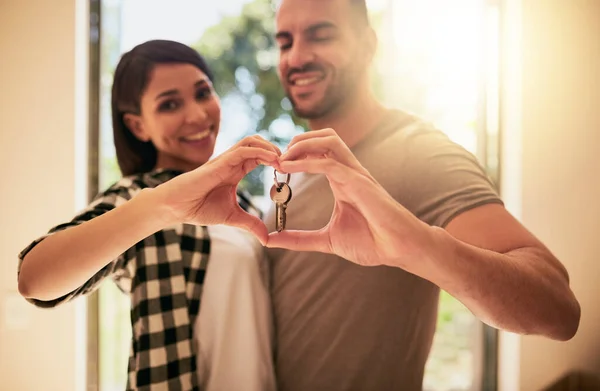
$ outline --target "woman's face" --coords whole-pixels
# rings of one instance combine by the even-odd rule
[[[193,64],[157,64],[151,72],[146,88],[141,97],[141,115],[126,114],[125,119],[127,125],[137,138],[143,141],[151,141],[157,150],[157,164],[155,168],[168,168],[189,171],[207,162],[213,153],[220,122],[220,105],[219,100],[208,77]]]

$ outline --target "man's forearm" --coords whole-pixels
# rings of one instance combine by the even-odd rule
[[[458,299],[483,321],[494,327],[522,334],[537,334],[560,340],[567,340],[573,337],[579,325],[580,307],[569,287],[568,277],[559,269],[552,266],[556,264],[547,250],[535,248],[521,248],[502,254],[478,248],[458,240],[442,229],[434,229],[436,238],[434,254],[409,272],[413,273],[434,283]]]

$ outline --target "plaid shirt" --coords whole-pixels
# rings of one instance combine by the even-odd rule
[[[210,240],[207,227],[183,224],[157,232],[136,244],[104,267],[82,286],[70,293],[51,301],[28,300],[39,307],[50,308],[96,290],[106,277],[112,277],[120,289],[130,296],[131,306],[132,344],[129,357],[127,390],[152,391],[160,390],[189,391],[199,391],[196,372],[196,346],[193,340],[193,326],[199,311],[202,288],[210,251]],[[175,177],[179,172],[168,170],[159,170],[150,173],[124,178],[96,197],[92,203],[69,223],[58,225],[32,243],[19,254],[19,271],[24,256],[37,244],[46,237],[56,232],[82,223],[109,211],[133,198],[143,188],[154,187]],[[251,205],[248,196],[238,191],[238,202],[243,209],[260,217],[260,212]]]

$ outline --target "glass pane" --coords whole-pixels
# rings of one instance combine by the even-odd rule
[[[493,174],[497,169],[496,139],[497,135],[497,87],[498,35],[497,12],[495,8],[488,14],[489,7],[484,0],[457,0],[449,2],[444,0],[395,0],[388,3],[388,9],[380,31],[381,50],[377,62],[379,72],[386,81],[382,94],[387,105],[410,111],[433,123],[453,140],[477,156],[481,163]],[[474,317],[467,308],[443,290],[440,296],[438,323],[424,381],[424,389],[428,391],[463,390],[476,390],[480,388],[483,351],[482,323]]]
[[[128,360],[131,343],[130,310],[130,304],[128,296],[124,294],[111,282],[105,282],[98,291],[99,353],[99,372],[98,377],[99,391],[119,391],[126,389]],[[99,110],[100,118],[99,163],[99,190],[104,190],[119,179],[121,175],[117,164],[112,135],[111,100],[111,88],[114,69],[121,54],[121,17],[123,1],[119,0],[101,0],[100,57],[100,105]]]

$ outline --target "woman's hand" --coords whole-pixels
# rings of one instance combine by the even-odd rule
[[[166,208],[165,215],[168,224],[185,223],[200,225],[211,225],[224,224],[239,227],[252,233],[265,245],[268,234],[265,225],[258,217],[248,214],[237,203],[236,190],[239,183],[246,175],[260,164],[277,167],[281,151],[275,146],[259,136],[251,136],[243,139],[221,155],[196,169],[181,175],[159,186],[155,190],[159,204]]]

